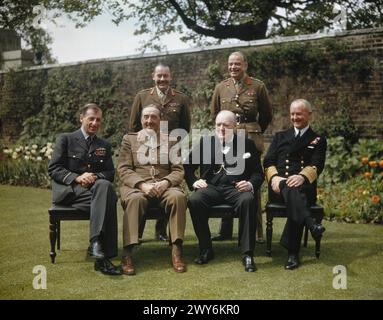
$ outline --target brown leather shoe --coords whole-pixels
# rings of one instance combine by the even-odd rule
[[[128,275],[136,275],[132,257],[130,256],[126,256],[122,258],[121,265],[122,270],[123,274]]]
[[[177,254],[172,254],[172,262],[173,268],[175,271],[176,272],[181,273],[186,271],[186,266],[182,259],[181,255]]]

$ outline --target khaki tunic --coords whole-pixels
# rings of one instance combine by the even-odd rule
[[[191,123],[190,108],[190,99],[184,94],[171,88],[169,90],[163,103],[157,93],[156,87],[153,88],[142,90],[136,96],[134,100],[131,112],[129,126],[129,132],[137,132],[142,129],[141,120],[141,111],[143,107],[152,104],[156,105],[161,110],[161,120],[168,121],[168,128],[169,132],[175,129],[180,128],[184,129],[189,132]]]
[[[170,150],[173,144],[168,142],[168,136],[163,134],[157,139],[157,143],[153,146],[147,141],[137,141],[138,133],[132,133],[124,136],[121,145],[117,169],[120,180],[120,190],[122,205],[124,209],[123,228],[123,245],[138,244],[138,236],[139,222],[144,214],[149,205],[149,198],[145,195],[137,188],[137,184],[141,182],[152,183],[163,180],[167,180],[170,184],[170,186],[159,199],[159,205],[165,208],[169,216],[170,237],[173,242],[178,239],[183,239],[185,230],[186,220],[186,212],[187,204],[186,197],[180,185],[184,177],[184,172],[182,164],[172,164],[169,159]],[[147,160],[153,163],[143,164],[141,160]],[[163,163],[168,161],[168,165]]]
[[[258,150],[263,151],[264,147],[262,133],[266,130],[272,119],[272,108],[270,99],[266,87],[262,81],[246,76],[243,79],[241,89],[237,92],[232,78],[227,79],[216,85],[211,104],[211,113],[214,119],[220,110],[229,110],[236,114],[238,119],[239,124],[236,128],[245,129],[249,138],[254,141]]]

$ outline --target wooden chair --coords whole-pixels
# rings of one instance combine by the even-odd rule
[[[60,239],[61,229],[61,220],[89,220],[90,216],[89,212],[85,212],[69,206],[60,206],[54,205],[48,209],[50,227],[49,225],[50,233],[50,244],[51,248],[50,253],[51,262],[55,264],[56,252],[56,242],[57,244],[57,250],[60,250],[61,243]],[[163,212],[161,208],[149,208],[145,215],[146,219],[158,219]]]
[[[273,217],[287,217],[286,212],[286,207],[284,204],[274,203],[266,203],[266,254],[271,257],[271,248],[273,228]],[[324,209],[320,206],[316,204],[310,207],[310,211],[311,215],[315,222],[320,224],[322,222],[324,215]],[[318,259],[320,255],[320,248],[321,238],[315,242],[315,254]],[[307,247],[308,235],[308,229],[309,228],[305,227],[304,234],[304,247]]]

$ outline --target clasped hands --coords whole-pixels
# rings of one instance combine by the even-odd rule
[[[75,182],[86,188],[95,183],[96,179],[97,179],[97,175],[93,173],[87,172],[84,173],[76,177]]]
[[[305,180],[303,176],[301,175],[292,175],[291,177],[285,178],[277,176],[274,176],[271,181],[271,186],[273,191],[278,194],[280,193],[280,190],[279,185],[282,180],[286,180],[286,185],[289,187],[297,187],[301,186],[304,182]]]
[[[240,192],[252,191],[252,184],[248,181],[243,180],[238,182],[234,185],[236,189]],[[208,185],[204,179],[200,179],[196,181],[195,181],[193,185],[193,186],[195,189],[199,189],[206,188]]]
[[[152,183],[141,182],[137,187],[146,195],[152,198],[156,197],[157,198],[161,197],[164,192],[170,187],[170,184],[168,180],[163,180],[158,182]]]

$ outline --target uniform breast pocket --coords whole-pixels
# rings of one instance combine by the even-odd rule
[[[242,105],[244,109],[245,109],[250,113],[248,114],[252,114],[256,115],[258,111],[257,110],[257,100],[256,96],[248,96],[246,95],[242,97],[241,102]]]
[[[103,171],[105,167],[105,161],[106,161],[105,157],[97,156],[99,157],[94,157],[92,160],[95,171]]]
[[[232,109],[231,105],[232,107],[232,99],[228,98],[222,98],[220,99],[221,109],[224,110],[230,110]]]
[[[177,103],[170,103],[166,111],[166,113],[168,120],[179,119],[181,111],[181,105]]]
[[[83,163],[83,155],[79,154],[69,153],[67,156],[68,162],[70,167],[73,166],[78,166]]]

